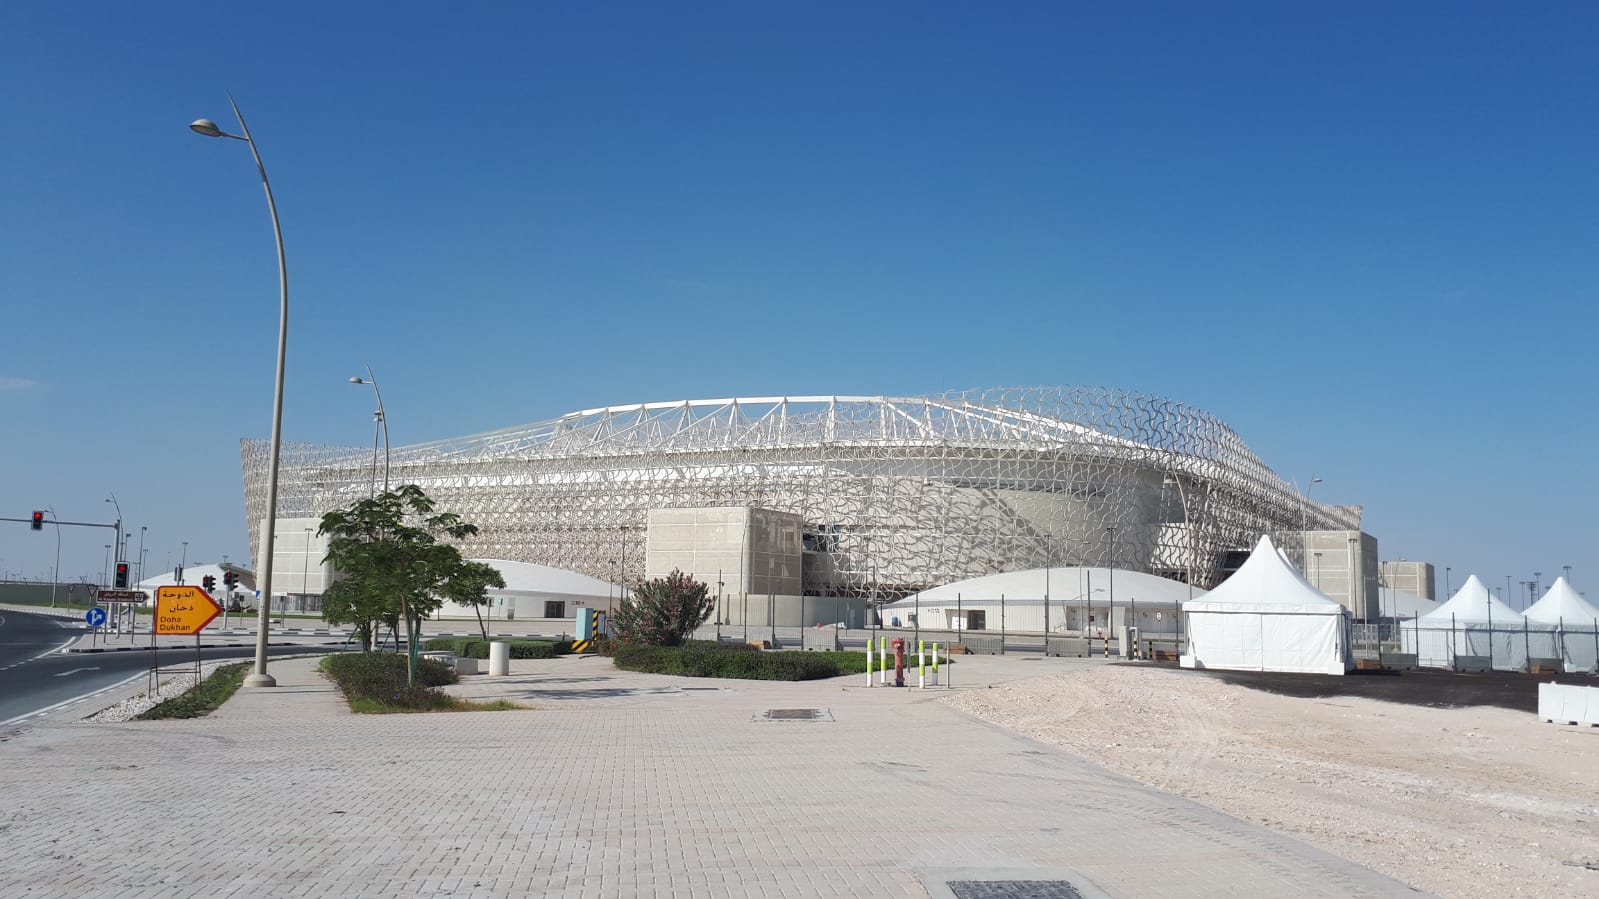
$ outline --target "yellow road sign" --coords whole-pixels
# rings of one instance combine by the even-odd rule
[[[159,586],[156,591],[155,634],[160,635],[196,635],[222,612],[221,608],[202,588],[195,586]]]

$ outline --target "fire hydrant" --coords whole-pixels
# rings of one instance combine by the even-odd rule
[[[894,654],[895,676],[895,687],[904,687],[905,642],[903,638],[897,638],[892,641],[892,646]]]

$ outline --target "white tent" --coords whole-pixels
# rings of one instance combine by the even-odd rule
[[[1380,586],[1379,591],[1380,617],[1387,619],[1411,619],[1427,615],[1439,608],[1440,603],[1406,592]]]
[[[1189,645],[1180,662],[1184,668],[1343,674],[1353,666],[1349,640],[1349,615],[1343,606],[1316,590],[1276,549],[1267,536],[1262,536],[1254,551],[1237,572],[1201,598],[1184,603]]]
[[[1548,658],[1559,658],[1565,671],[1572,672],[1594,672],[1599,661],[1599,607],[1582,596],[1561,576],[1549,589],[1542,598],[1523,613],[1526,619],[1546,629],[1553,626],[1544,642],[1548,648]],[[1533,658],[1541,657],[1539,653],[1533,652]]]
[[[883,606],[883,621],[907,624],[917,615],[923,628],[1041,633],[1045,630],[1044,596],[1049,596],[1048,629],[1053,634],[1089,632],[1096,636],[1119,632],[1121,626],[1138,626],[1142,634],[1175,633],[1181,602],[1204,591],[1190,589],[1186,584],[1143,572],[1099,567],[1062,566],[1005,572],[963,580],[916,593]]]
[[[486,592],[490,602],[483,611],[484,617],[492,619],[574,618],[578,607],[585,606],[602,610],[608,609],[623,596],[623,589],[606,581],[576,572],[533,563],[493,559],[476,559],[500,571],[506,584],[505,588],[491,588]],[[477,609],[447,601],[436,614],[437,618],[476,618]]]
[[[1524,617],[1496,598],[1476,576],[1472,575],[1450,599],[1431,612],[1401,627],[1401,641],[1406,653],[1416,653],[1419,666],[1454,668],[1473,666],[1490,667],[1497,670],[1522,670],[1527,664],[1530,637]],[[1467,657],[1470,661],[1461,661],[1456,657]]]

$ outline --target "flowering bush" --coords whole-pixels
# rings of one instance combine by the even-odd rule
[[[614,638],[624,643],[660,646],[677,646],[710,617],[715,605],[714,597],[708,596],[707,585],[675,569],[668,577],[640,582],[633,590],[633,595],[624,599],[611,617],[611,627]]]

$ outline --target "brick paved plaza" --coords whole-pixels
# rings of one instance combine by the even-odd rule
[[[514,712],[361,716],[351,714],[307,658],[273,664],[279,688],[241,692],[210,719],[104,725],[76,721],[93,709],[78,706],[1,735],[0,896],[61,897],[472,896],[947,896],[949,879],[1070,879],[1084,894],[1135,898],[1215,896],[1415,896],[1406,886],[1282,836],[1120,777],[1077,758],[975,720],[938,703],[936,691],[864,689],[858,677],[796,684],[672,678],[615,671],[604,658],[515,662],[510,678],[466,677],[454,693],[509,698],[535,708]],[[957,690],[1086,663],[1011,657],[968,657],[954,667]],[[825,709],[824,721],[764,721],[768,709]]]

